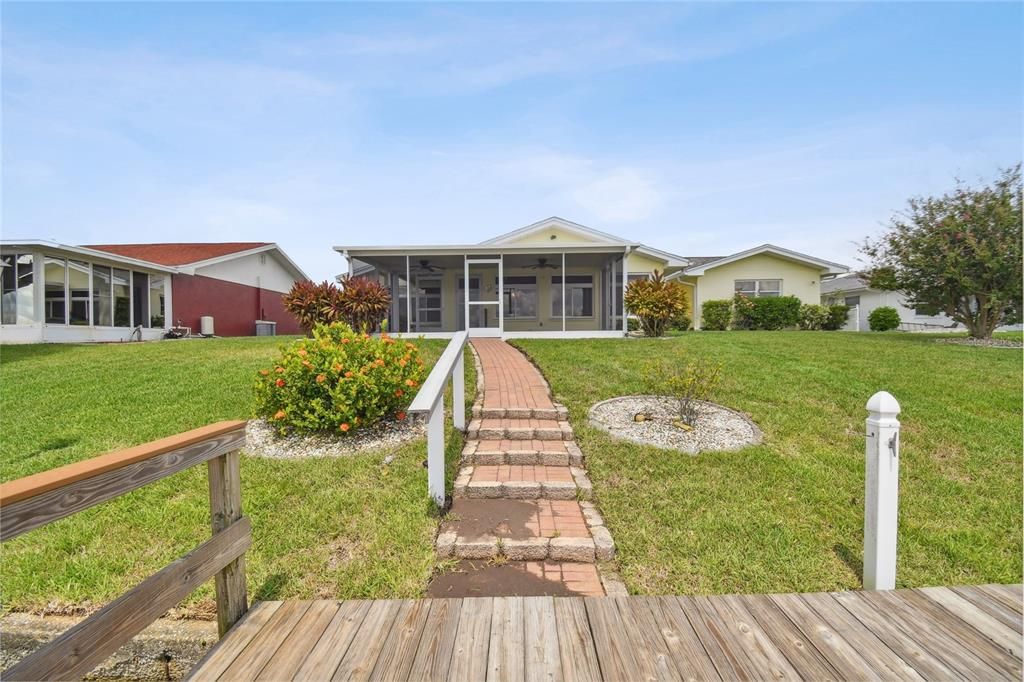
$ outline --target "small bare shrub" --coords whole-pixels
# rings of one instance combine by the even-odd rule
[[[650,362],[645,369],[645,378],[649,392],[670,397],[677,402],[678,416],[678,425],[687,430],[692,430],[695,425],[699,409],[697,404],[701,401],[709,401],[720,383],[722,367],[721,363],[714,362],[702,357],[684,357],[661,357]]]

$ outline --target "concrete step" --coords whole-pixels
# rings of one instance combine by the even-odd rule
[[[561,421],[548,419],[494,418],[480,418],[471,420],[467,432],[467,438],[471,439],[494,440],[562,440],[569,441],[573,440],[573,430],[568,421]]]
[[[591,499],[593,490],[590,480],[583,468],[564,466],[526,465],[481,465],[463,467],[454,483],[453,496],[474,499],[541,499],[564,500]]]
[[[556,404],[551,408],[520,408],[510,407],[506,408],[486,407],[475,404],[472,408],[472,417],[480,419],[539,419],[564,421],[568,419],[568,410],[564,406]]]
[[[494,439],[492,440],[470,440],[466,442],[462,454],[463,463],[469,465],[500,465],[504,464],[527,465],[570,466],[583,467],[583,455],[578,445],[573,441],[557,441]]]
[[[610,560],[614,555],[614,543],[600,516],[591,503],[565,500],[527,500],[454,498],[453,504],[436,540],[436,550],[439,558],[494,560],[500,557],[515,561],[536,561],[545,560],[590,563]]]

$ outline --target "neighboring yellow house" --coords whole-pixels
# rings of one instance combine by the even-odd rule
[[[628,282],[659,271],[682,282],[689,290],[692,316],[698,328],[702,301],[730,297],[739,289],[753,296],[793,295],[810,304],[820,300],[819,277],[848,271],[847,267],[769,245],[721,258],[686,258],[559,218],[553,217],[477,244],[424,246],[338,246],[334,248],[349,260],[349,274],[376,278],[392,290],[392,308],[389,327],[394,332],[443,336],[468,328],[471,336],[532,336],[583,337],[624,335],[623,298]]]

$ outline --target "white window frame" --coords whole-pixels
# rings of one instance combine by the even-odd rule
[[[590,273],[570,273],[565,275],[551,275],[551,282],[552,291],[551,302],[552,317],[557,317],[563,314],[555,308],[556,301],[553,294],[557,286],[564,293],[562,297],[564,317],[568,319],[594,319],[594,275]],[[571,299],[573,289],[590,290],[590,296],[592,313],[588,315],[573,315],[570,311],[571,306],[564,305],[566,301]],[[568,282],[567,279],[572,277],[586,277],[590,279],[589,283]],[[556,284],[556,278],[564,278]]]
[[[504,296],[509,296],[507,304],[504,308],[505,319],[512,320],[537,320],[539,317],[540,307],[537,278],[536,275],[510,275],[505,277],[502,290]],[[511,294],[512,290],[519,290],[532,293],[534,301],[534,310],[537,312],[531,316],[524,315],[522,316],[516,315],[512,305]],[[533,283],[510,283],[509,280],[520,277],[533,279]]]
[[[749,293],[740,291],[738,286],[740,282],[754,282],[754,288],[753,297],[768,297],[761,294],[761,282],[765,281],[770,282],[778,282],[778,290],[769,290],[769,293],[773,294],[777,297],[783,296],[783,279],[779,278],[764,278],[762,279],[752,279],[734,280],[734,294],[741,293],[745,295],[749,295]]]

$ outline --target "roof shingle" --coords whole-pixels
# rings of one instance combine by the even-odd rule
[[[168,266],[180,266],[271,245],[265,242],[221,242],[217,243],[166,243],[132,244],[87,245],[83,248],[88,248]]]

